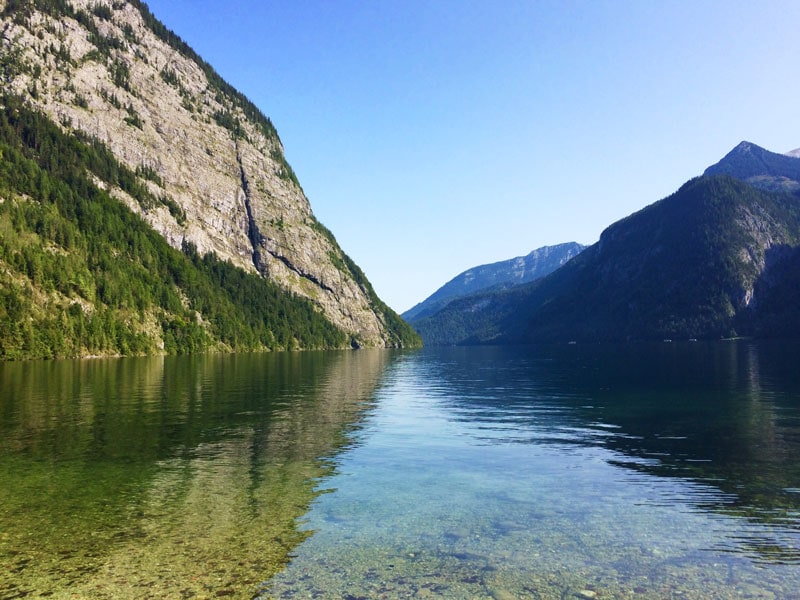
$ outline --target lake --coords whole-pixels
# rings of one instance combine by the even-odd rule
[[[415,351],[322,352],[0,363],[0,598],[568,598],[800,598],[800,343],[728,341],[601,346],[569,345],[540,348],[432,348]]]

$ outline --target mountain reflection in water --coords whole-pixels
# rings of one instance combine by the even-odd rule
[[[0,597],[161,598],[216,596],[251,598],[260,583],[285,565],[292,549],[309,534],[296,526],[311,501],[320,493],[314,482],[333,473],[333,455],[347,447],[391,355],[387,352],[339,353],[296,353],[39,362],[0,364],[0,560]]]
[[[800,344],[735,342],[533,347],[430,348],[403,356],[388,368],[355,445],[336,457],[338,474],[322,483],[334,492],[317,498],[307,516],[307,527],[315,533],[296,549],[293,561],[264,588],[269,597],[606,598],[796,598],[800,589],[800,462],[800,387],[794,363]]]
[[[698,483],[691,496],[679,499],[703,509],[800,531],[800,374],[796,359],[800,345],[784,342],[688,343],[678,344],[547,347],[520,354],[517,349],[488,348],[477,352],[464,351],[464,362],[438,361],[435,376],[445,379],[454,392],[447,401],[454,417],[484,443],[547,443],[595,446],[611,450],[609,464],[661,477],[680,478]],[[738,540],[764,561],[800,562],[800,549],[778,536],[774,539]],[[504,358],[486,360],[487,353]]]
[[[0,560],[0,597],[109,598],[251,597],[259,593],[278,598],[409,597],[468,598],[790,598],[800,591],[800,377],[791,358],[800,355],[798,343],[678,343],[653,345],[521,347],[182,357],[0,364]]]

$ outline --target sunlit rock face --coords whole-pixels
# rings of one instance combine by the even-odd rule
[[[284,158],[282,144],[271,122],[253,104],[225,82],[179,38],[163,26],[138,1],[84,0],[50,3],[49,7],[0,0],[4,91],[19,94],[70,132],[78,132],[107,145],[121,162],[133,169],[160,202],[144,207],[120,190],[109,190],[138,213],[176,249],[189,241],[201,253],[212,252],[244,269],[261,273],[291,292],[312,300],[329,320],[352,336],[357,345],[382,346],[398,343],[387,330],[385,311],[360,273],[356,273],[334,238],[316,219],[295,174]]]

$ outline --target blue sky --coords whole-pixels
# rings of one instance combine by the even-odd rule
[[[780,153],[800,147],[800,1],[755,2],[732,0],[611,1],[297,0],[149,0],[151,11],[186,41],[228,81],[254,101],[275,124],[291,163],[320,221],[333,231],[344,250],[363,268],[380,296],[392,307],[403,312],[466,268],[522,255],[540,246],[570,241],[593,244],[607,225],[665,196],[721,158],[743,139]]]

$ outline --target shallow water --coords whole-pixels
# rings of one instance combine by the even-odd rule
[[[794,347],[737,343],[691,345],[533,349],[429,349],[392,363],[354,447],[337,458],[337,475],[323,483],[336,491],[316,499],[304,525],[315,534],[300,545],[290,566],[265,586],[265,594],[280,598],[425,598],[800,598],[800,393]]]
[[[333,472],[330,457],[346,447],[390,355],[376,352],[182,357],[42,362],[0,364],[0,598],[37,597],[68,598],[252,598],[260,583],[286,565],[289,551],[309,534],[298,529],[297,522],[317,494],[315,481]]]
[[[0,597],[111,598],[522,598],[800,598],[800,344],[723,342],[621,346],[569,346],[546,348],[470,348],[40,362],[0,364]]]

